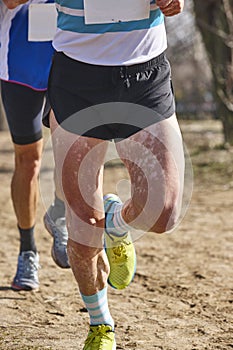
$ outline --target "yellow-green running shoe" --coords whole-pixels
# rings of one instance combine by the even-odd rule
[[[129,232],[126,232],[122,235],[117,235],[111,232],[114,227],[113,221],[114,209],[115,206],[122,203],[118,196],[113,194],[109,194],[104,196],[105,222],[105,231],[104,235],[105,249],[108,259],[110,267],[110,273],[108,278],[108,282],[113,288],[118,289],[124,289],[130,284],[134,277],[136,269],[136,255],[134,246]]]
[[[111,326],[107,325],[98,325],[96,326],[90,326],[90,328],[83,350],[116,350],[115,334],[114,333]]]

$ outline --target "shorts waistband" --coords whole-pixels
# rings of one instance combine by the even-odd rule
[[[64,59],[68,60],[74,64],[75,64],[75,62],[81,66],[85,69],[85,67],[88,67],[89,71],[93,71],[93,72],[98,70],[107,71],[113,71],[126,72],[129,74],[135,74],[139,72],[145,71],[148,69],[157,65],[163,61],[165,56],[165,52],[164,52],[150,60],[149,61],[133,65],[129,65],[129,66],[125,65],[113,66],[109,66],[95,65],[79,61],[77,61],[67,56],[62,52],[55,52],[57,53],[54,53],[62,59]]]
[[[122,70],[128,73],[129,74],[136,74],[136,73],[145,71],[152,67],[154,67],[159,64],[164,60],[165,55],[164,51],[163,53],[156,57],[146,62],[128,66],[124,65],[120,66],[114,66],[114,68],[119,68],[120,71],[123,71]]]
[[[99,86],[106,87],[111,86],[116,84],[121,80],[127,88],[131,86],[129,80],[136,79],[138,75],[147,71],[151,70],[157,66],[164,62],[166,56],[164,52],[150,60],[149,61],[129,66],[125,65],[114,66],[96,65],[91,64],[75,60],[69,57],[62,52],[55,52],[54,58],[57,63],[56,67],[58,74],[57,80],[64,79],[60,77],[65,75],[64,80],[65,81],[69,80],[69,87],[72,80],[76,84],[77,76],[82,85],[82,90],[86,85],[86,88],[90,88],[90,84],[93,87],[95,83]],[[61,72],[59,67],[62,68]]]

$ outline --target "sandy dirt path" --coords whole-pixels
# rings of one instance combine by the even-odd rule
[[[194,190],[187,214],[176,231],[171,234],[159,235],[148,233],[135,242],[138,260],[136,276],[132,284],[125,291],[117,291],[109,288],[109,301],[111,312],[116,324],[117,349],[172,350],[228,350],[233,349],[233,179],[233,154],[231,150],[222,150],[215,147],[222,139],[219,122],[182,123],[185,141],[192,158],[194,170]],[[40,288],[38,292],[14,292],[9,288],[15,272],[19,244],[14,214],[10,197],[10,183],[13,166],[13,158],[11,141],[7,132],[0,132],[0,222],[1,234],[0,257],[0,349],[39,350],[45,349],[58,350],[81,350],[85,339],[88,327],[88,315],[79,296],[76,284],[70,270],[62,270],[55,265],[50,255],[51,239],[43,227],[42,219],[47,199],[40,201],[36,229],[36,238],[40,256]],[[105,191],[115,191],[117,182],[126,177],[125,169],[119,165],[114,167],[107,166],[105,174]],[[51,185],[52,166],[46,159],[42,167],[41,180],[48,184],[42,186],[42,193]],[[47,145],[46,152],[52,151]]]

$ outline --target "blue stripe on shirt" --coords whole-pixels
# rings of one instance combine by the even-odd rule
[[[83,0],[58,0],[54,2],[58,4],[58,5],[66,7],[71,9],[75,9],[82,10],[84,9],[84,5]]]
[[[107,32],[129,32],[135,30],[141,30],[151,28],[160,25],[164,20],[164,16],[159,9],[150,12],[150,18],[136,21],[104,24],[95,24],[85,25],[84,21],[84,17],[65,14],[62,12],[58,12],[58,28],[65,31],[69,31],[79,33],[86,33],[86,34],[90,33],[99,34]]]

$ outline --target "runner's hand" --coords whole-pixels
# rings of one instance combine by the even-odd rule
[[[184,7],[184,0],[156,0],[156,3],[162,12],[165,16],[173,16],[177,14],[181,13]]]
[[[22,4],[26,3],[29,0],[3,0],[3,1],[7,7],[9,9],[13,9]]]

